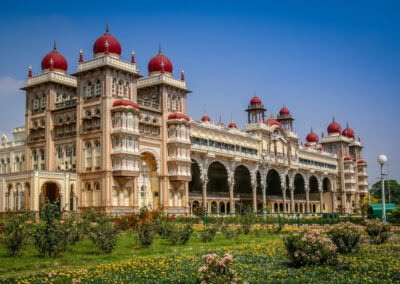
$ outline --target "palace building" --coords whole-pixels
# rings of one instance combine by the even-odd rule
[[[312,129],[303,145],[293,127],[293,117],[288,108],[283,107],[277,115],[269,114],[259,97],[254,96],[247,107],[248,121],[242,130],[232,120],[227,126],[221,121],[215,125],[207,114],[199,119],[191,118],[187,112],[187,98],[191,91],[187,88],[183,69],[178,77],[174,76],[173,63],[160,51],[148,62],[148,74],[139,74],[133,51],[129,62],[121,59],[122,45],[106,28],[106,32],[95,41],[91,58],[86,59],[80,50],[78,67],[72,74],[68,74],[68,62],[56,47],[41,59],[42,72],[36,75],[30,66],[26,85],[22,88],[26,94],[25,126],[15,128],[11,138],[3,135],[0,144],[0,211],[38,210],[45,201],[59,200],[62,208],[68,211],[83,211],[91,207],[111,213],[137,212],[141,207],[161,208],[171,213],[189,213],[197,206],[204,204],[210,213],[236,213],[244,203],[257,211],[266,206],[270,212],[323,212],[356,213],[368,192],[366,163],[362,158],[362,144],[348,125],[344,130],[334,119],[327,127],[327,134],[319,137]]]

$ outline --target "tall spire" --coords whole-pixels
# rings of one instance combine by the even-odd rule
[[[105,34],[109,34],[109,27],[108,23],[106,23],[106,27]]]
[[[162,54],[162,49],[161,44],[159,44],[158,53],[158,54]]]
[[[56,44],[56,40],[54,40],[53,49],[53,50],[57,50]]]

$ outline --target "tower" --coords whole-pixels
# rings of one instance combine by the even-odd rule
[[[293,132],[293,122],[294,120],[290,113],[289,109],[284,106],[283,106],[280,111],[278,116],[277,117],[277,121],[280,122],[283,128],[288,131]]]
[[[266,110],[263,105],[260,98],[256,96],[254,96],[251,100],[246,111],[247,113],[248,111],[248,123],[260,123],[265,121],[265,112]]]

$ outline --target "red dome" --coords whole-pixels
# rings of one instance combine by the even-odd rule
[[[161,47],[159,50],[159,53],[150,60],[148,64],[148,71],[149,73],[156,72],[161,72],[163,68],[164,70],[164,72],[172,73],[173,71],[173,66],[170,60],[166,56],[162,54]]]
[[[101,53],[104,53],[106,48],[106,41],[108,44],[108,52],[111,53],[116,54],[120,56],[122,51],[121,46],[118,40],[113,36],[109,33],[108,25],[107,25],[105,34],[99,37],[95,42],[93,46],[93,51],[94,55]]]
[[[255,96],[251,99],[250,104],[250,105],[254,106],[255,105],[261,105],[262,103],[260,98],[256,96]]]
[[[319,146],[321,147],[318,147],[319,152],[320,151],[324,151],[324,150],[323,146]]]
[[[347,137],[349,138],[353,138],[354,140],[355,134],[354,130],[348,127],[348,124],[345,129],[342,131],[342,135]]]
[[[329,125],[327,129],[328,134],[335,133],[339,133],[341,132],[341,128],[340,124],[339,124],[333,119],[332,123],[330,124]]]
[[[171,113],[168,117],[169,120],[176,119],[183,119],[187,121],[190,121],[190,119],[187,115],[180,113]]]
[[[305,145],[306,147],[310,147],[312,145],[308,142],[306,142]]]
[[[229,123],[228,128],[237,128],[237,126],[234,122],[230,122],[232,123]]]
[[[343,158],[345,159],[343,160],[348,161],[352,161],[353,159],[351,157],[347,156]]]
[[[67,71],[68,65],[67,61],[66,61],[65,57],[56,50],[56,43],[54,43],[54,49],[49,53],[44,56],[41,63],[42,69],[43,70],[47,69],[51,69],[51,63],[49,62],[53,61],[53,67],[55,70],[59,69],[57,70]]]
[[[210,117],[206,114],[205,113],[201,119],[202,122],[210,122],[211,121]]]
[[[356,162],[359,164],[363,164],[367,163],[363,160],[361,159]]]
[[[311,131],[306,137],[307,142],[313,143],[317,143],[319,140],[319,138],[317,134],[311,129]]]
[[[279,123],[272,115],[267,119],[269,120],[265,121],[265,124],[269,126],[273,126],[275,125],[281,127],[281,123]]]
[[[118,100],[113,103],[113,107],[121,106],[132,107],[136,109],[139,109],[139,106],[134,102],[129,101],[125,100]]]
[[[290,115],[290,111],[284,106],[283,106],[280,111],[279,114],[282,115]]]

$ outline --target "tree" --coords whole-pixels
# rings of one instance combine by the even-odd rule
[[[385,180],[385,194],[386,202],[389,202],[389,187],[390,189],[390,201],[393,203],[400,204],[400,184],[395,180]],[[370,193],[371,191],[371,196],[375,197],[376,198],[381,199],[382,188],[381,185],[381,181],[377,181],[377,182],[373,184]]]

